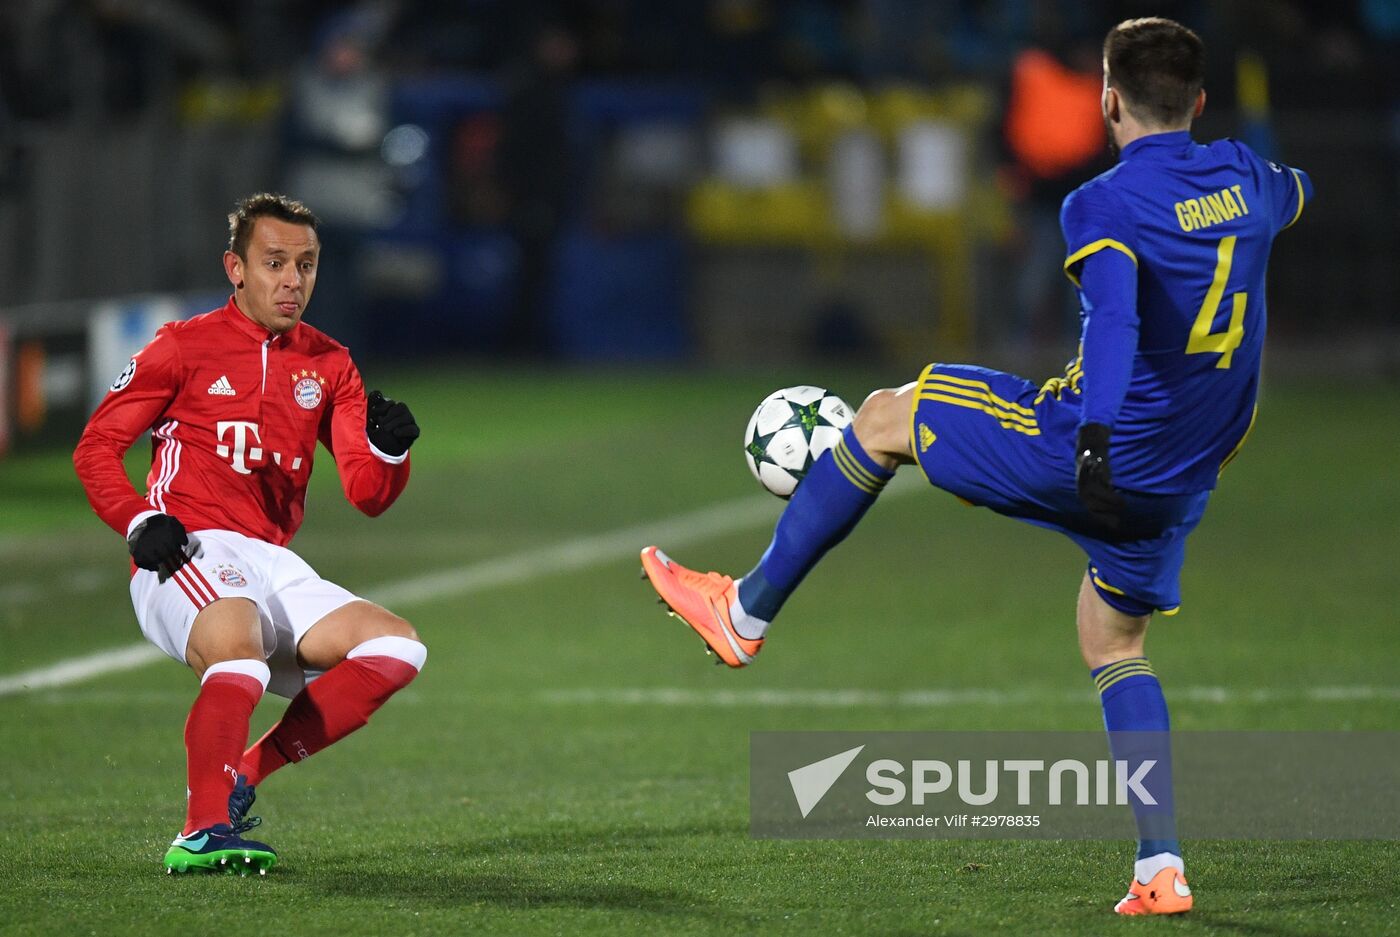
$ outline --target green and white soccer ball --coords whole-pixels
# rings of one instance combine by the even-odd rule
[[[762,401],[751,418],[744,435],[744,455],[750,471],[766,490],[782,498],[790,496],[817,458],[839,442],[843,430],[852,423],[854,415],[847,402],[824,388],[803,385],[777,390]]]

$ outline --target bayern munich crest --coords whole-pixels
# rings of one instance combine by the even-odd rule
[[[293,397],[297,404],[304,409],[310,410],[316,408],[323,400],[323,385],[327,382],[315,371],[303,370],[292,373],[293,385]]]
[[[231,588],[243,588],[247,586],[247,581],[241,571],[235,567],[227,565],[220,565],[215,568],[215,572],[218,578],[222,583]]]

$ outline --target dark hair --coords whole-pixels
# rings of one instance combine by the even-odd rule
[[[232,213],[228,215],[229,231],[228,249],[246,261],[248,244],[251,238],[255,221],[261,217],[271,217],[286,222],[308,226],[315,230],[319,224],[319,219],[301,202],[284,195],[264,192],[251,195],[239,202]]]
[[[1189,117],[1205,78],[1205,48],[1198,34],[1179,23],[1165,18],[1150,17],[1123,21],[1109,31],[1104,43],[1104,57],[1107,69],[1107,82],[1127,100],[1129,108],[1140,121],[1159,126],[1177,125]]]

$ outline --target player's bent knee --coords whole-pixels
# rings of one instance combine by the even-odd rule
[[[261,622],[256,604],[245,598],[221,598],[204,607],[195,617],[186,645],[186,662],[199,675],[215,664],[232,660],[265,660],[267,655],[264,647]]]
[[[913,461],[908,435],[910,399],[903,389],[886,388],[874,391],[865,400],[855,416],[854,431],[857,439],[868,455],[889,469]]]
[[[1130,616],[1111,607],[1096,593],[1087,575],[1082,582],[1077,617],[1077,629],[1081,654],[1086,665],[1092,669],[1127,658],[1142,656],[1150,616]]]
[[[416,630],[408,621],[393,613],[378,606],[371,606],[374,610],[375,614],[365,630],[376,632],[368,637],[400,637],[416,641],[420,640]]]
[[[1145,644],[1140,634],[1135,640],[1129,639],[1090,642],[1081,640],[1080,645],[1081,655],[1087,668],[1095,669],[1124,659],[1143,656]]]
[[[416,631],[408,621],[371,602],[359,600],[341,607],[327,615],[309,629],[298,644],[298,658],[302,665],[325,669],[345,658],[357,647],[381,639],[392,639],[423,646]]]
[[[393,623],[390,629],[386,631],[384,636],[398,637],[421,644],[423,643],[415,628],[410,623],[403,619],[393,615]]]

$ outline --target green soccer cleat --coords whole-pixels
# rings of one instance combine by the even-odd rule
[[[263,843],[244,839],[238,834],[244,830],[231,827],[227,824],[219,824],[214,826],[176,837],[165,854],[164,863],[167,874],[191,872],[219,872],[243,875],[265,875],[267,870],[275,864],[278,855],[271,847]]]

